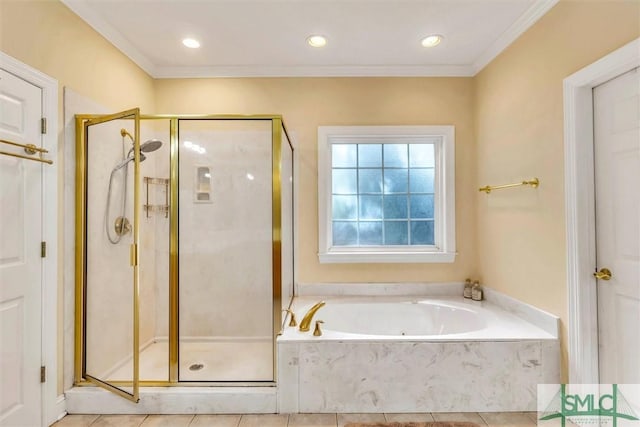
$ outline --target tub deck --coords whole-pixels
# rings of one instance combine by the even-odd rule
[[[327,302],[327,306],[319,309],[312,321],[321,320],[325,321],[322,327],[323,334],[320,338],[308,333],[300,332],[297,327],[285,327],[279,341],[315,342],[320,340],[327,341],[342,341],[346,340],[379,342],[392,341],[426,341],[441,342],[464,341],[516,341],[539,340],[557,340],[558,336],[513,314],[490,302],[484,301],[475,301],[459,297],[450,296],[422,297],[413,296],[409,297],[381,297],[377,296],[369,297],[356,296],[336,297],[297,297],[293,299],[292,308],[299,322],[306,312],[316,303],[322,300]],[[415,334],[397,335],[347,332],[335,329],[332,324],[332,319],[326,316],[327,308],[333,304],[352,305],[354,310],[358,310],[358,306],[372,304],[397,304],[399,315],[403,310],[402,305],[420,304],[425,302],[433,303],[475,312],[485,324],[478,328],[473,325],[469,325],[470,330],[466,332],[438,334]],[[394,322],[393,316],[383,319],[362,319],[366,321],[375,321]]]

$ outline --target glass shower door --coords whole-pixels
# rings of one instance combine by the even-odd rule
[[[82,377],[125,398],[137,402],[139,391],[139,240],[140,194],[140,114],[138,108],[124,112],[78,121],[77,132],[83,132],[84,136],[77,148],[79,170],[77,196],[78,204],[77,220],[81,221],[77,243],[86,255],[77,260],[77,275],[82,278],[82,290],[76,308],[84,313],[82,324],[76,325],[82,334]]]
[[[179,331],[179,381],[244,382],[274,381],[273,321],[273,267],[272,174],[272,120],[180,119],[179,124]]]

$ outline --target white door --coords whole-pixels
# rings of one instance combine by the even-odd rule
[[[623,384],[640,383],[640,71],[635,69],[593,89],[594,113],[594,138],[596,205],[596,249],[597,267],[600,277],[597,281],[598,307],[599,362],[600,383],[614,383]],[[611,278],[607,279],[602,269],[611,271]]]
[[[40,379],[41,354],[41,303],[42,263],[41,252],[42,230],[42,163],[0,154],[0,426],[37,426],[41,424],[42,390]],[[42,98],[41,89],[0,69],[0,139],[21,144],[34,144],[41,148],[40,122],[42,115]],[[24,149],[0,142],[0,151],[30,156]]]

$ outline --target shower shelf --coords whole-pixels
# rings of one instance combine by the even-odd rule
[[[162,178],[148,177],[144,177],[143,181],[144,181],[146,192],[146,202],[143,206],[147,218],[150,218],[149,212],[162,212],[165,214],[165,218],[167,218],[169,213],[169,179]],[[163,185],[165,188],[165,203],[160,205],[156,204],[149,204],[149,185]]]

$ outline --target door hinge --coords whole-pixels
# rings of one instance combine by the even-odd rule
[[[41,244],[41,256],[42,258],[46,257],[46,254],[47,246],[45,241],[42,241]]]
[[[41,117],[41,132],[42,134],[46,134],[47,132],[47,119],[43,117],[42,119]]]
[[[41,383],[45,383],[46,381],[46,368],[45,366],[41,366],[40,375],[40,381]]]

